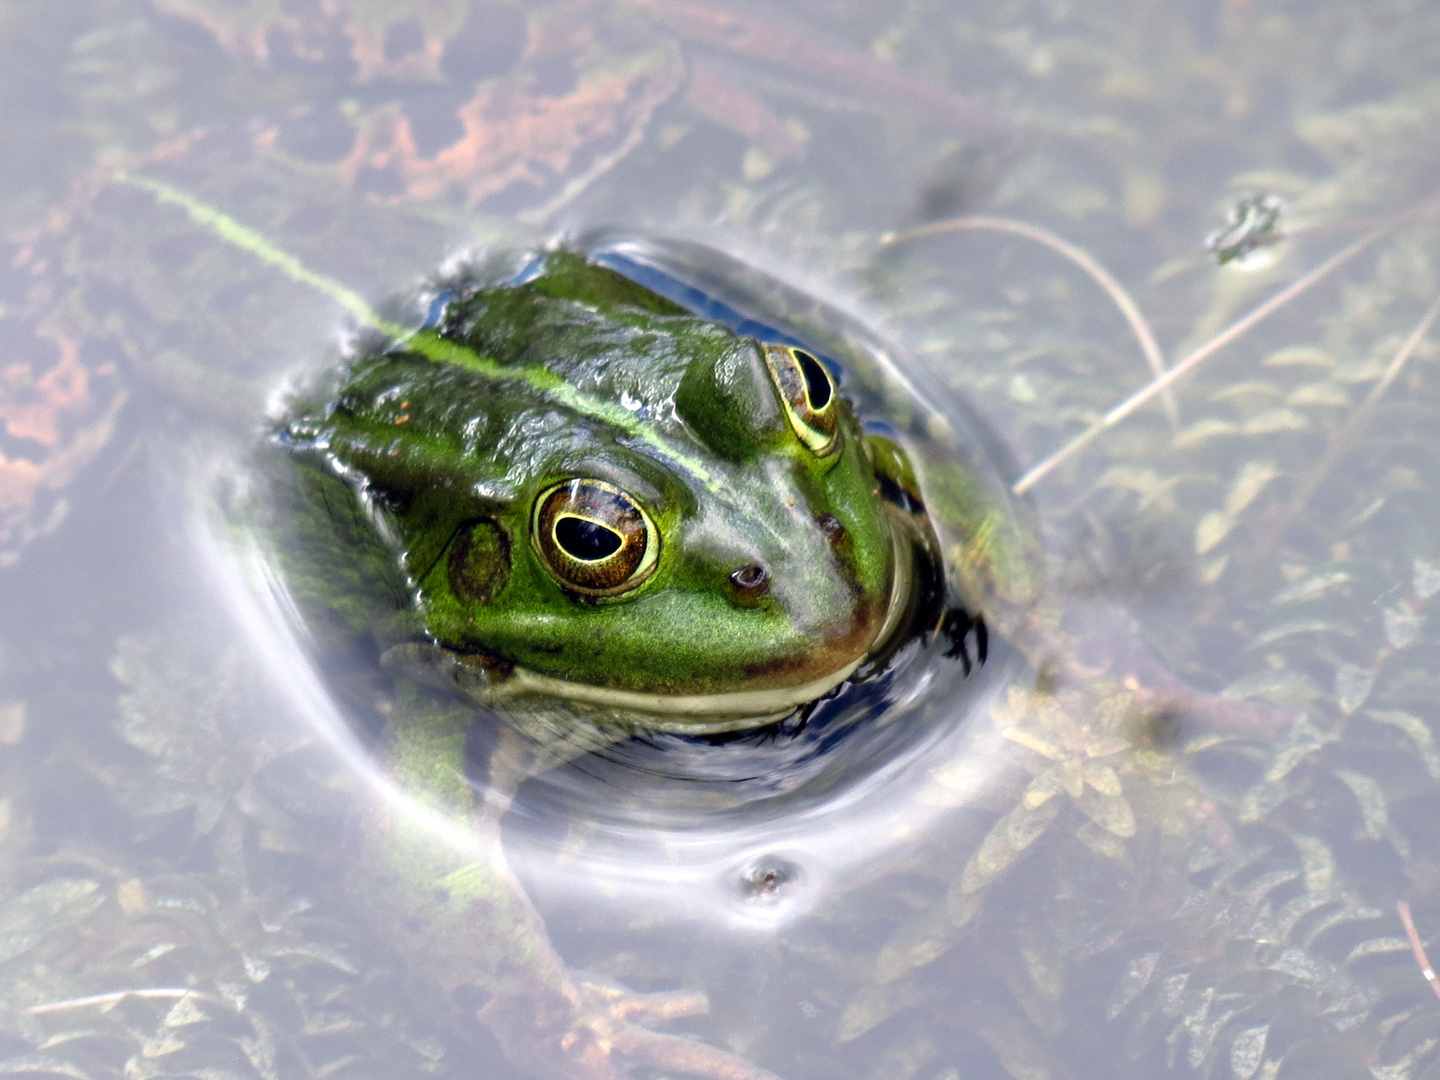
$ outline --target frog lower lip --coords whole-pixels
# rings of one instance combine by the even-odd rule
[[[563,700],[583,708],[592,708],[618,716],[644,717],[645,728],[700,734],[709,734],[755,727],[783,719],[797,708],[822,697],[849,678],[862,662],[863,656],[819,678],[795,686],[694,695],[652,693],[614,689],[552,678],[523,668],[515,668],[508,679],[485,692],[486,704],[503,709],[505,702],[532,695]]]
[[[498,668],[480,658],[458,654],[435,644],[413,643],[394,646],[382,657],[382,667],[431,686],[454,690],[496,712],[523,714],[544,701],[560,701],[598,722],[601,727],[626,727],[696,734],[709,734],[753,728],[784,719],[801,706],[823,697],[851,676],[865,659],[863,655],[813,680],[789,686],[694,695],[658,693],[609,688],[551,677],[523,667]]]

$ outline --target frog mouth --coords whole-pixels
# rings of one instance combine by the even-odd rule
[[[699,734],[712,734],[763,726],[784,719],[798,708],[827,695],[855,672],[864,657],[807,683],[786,687],[691,695],[636,692],[568,682],[517,667],[488,702],[500,707],[503,701],[535,695],[561,699],[599,715],[609,714],[644,729]]]
[[[784,719],[803,706],[820,700],[849,679],[871,658],[891,650],[895,636],[911,621],[916,581],[916,554],[909,527],[892,521],[893,572],[885,615],[857,657],[818,677],[795,685],[702,694],[672,694],[617,689],[548,676],[521,666],[499,667],[481,657],[462,655],[436,645],[409,644],[392,647],[381,659],[384,667],[430,685],[442,685],[504,715],[531,713],[543,700],[561,701],[606,728],[704,735],[758,728]]]
[[[559,701],[607,729],[624,729],[632,732],[657,731],[703,735],[756,728],[782,720],[802,706],[821,699],[853,675],[869,652],[818,678],[793,686],[692,695],[631,691],[560,679],[520,667],[497,668],[482,658],[454,653],[437,645],[412,643],[392,647],[380,658],[386,670],[438,688],[451,689],[509,718],[542,711],[544,701]]]

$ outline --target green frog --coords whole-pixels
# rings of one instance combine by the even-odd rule
[[[267,453],[280,456],[272,501],[278,562],[321,641],[368,649],[393,680],[383,694],[379,755],[396,795],[374,810],[367,831],[366,885],[398,939],[458,1001],[479,989],[490,996],[478,1012],[517,1064],[541,1076],[610,1077],[637,1063],[714,1078],[769,1075],[718,1049],[645,1029],[639,1022],[703,1008],[695,995],[640,996],[579,979],[558,958],[500,849],[500,822],[522,783],[546,769],[633,736],[662,732],[703,739],[777,726],[854,683],[879,679],[918,654],[960,679],[988,657],[988,617],[1008,625],[1036,592],[1033,534],[942,413],[924,406],[877,346],[834,322],[809,340],[746,316],[673,277],[664,264],[726,261],[695,246],[612,242],[499,255],[435,283],[416,299],[418,328],[364,338],[339,372],[292,403]],[[487,712],[500,715],[480,783],[467,780],[467,748]]]

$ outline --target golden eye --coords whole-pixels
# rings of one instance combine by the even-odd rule
[[[798,438],[818,456],[825,456],[837,446],[839,404],[836,388],[830,374],[819,360],[805,350],[787,346],[769,345],[765,347],[766,362],[778,389],[786,415]]]
[[[535,501],[531,538],[547,569],[566,587],[586,595],[601,596],[614,595],[635,588],[649,576],[658,562],[659,536],[645,512],[631,496],[607,482],[595,479],[576,478],[548,488]]]

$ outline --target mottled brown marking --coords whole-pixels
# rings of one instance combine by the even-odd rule
[[[487,604],[503,589],[509,578],[511,566],[509,537],[494,519],[486,518],[464,527],[460,530],[453,545],[448,563],[448,579],[452,590],[458,598],[477,604]]]

